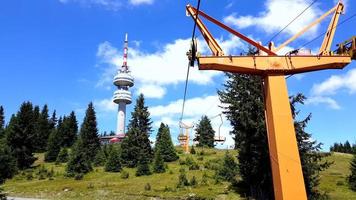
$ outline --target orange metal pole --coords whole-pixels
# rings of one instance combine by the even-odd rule
[[[270,158],[272,169],[275,199],[278,200],[305,200],[307,199],[301,165],[292,115],[289,100],[285,78],[283,75],[268,75],[264,78],[265,90],[266,123],[267,127]]]

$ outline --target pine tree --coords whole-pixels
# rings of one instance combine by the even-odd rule
[[[10,122],[6,130],[6,136],[7,144],[10,148],[12,153],[17,160],[17,167],[20,169],[24,169],[28,168],[33,164],[36,159],[33,154],[34,150],[33,141],[34,137],[33,110],[32,103],[28,102],[24,102],[20,107],[20,109],[15,116],[13,115],[10,120]]]
[[[56,128],[57,124],[57,121],[56,110],[54,110],[51,117],[49,121],[50,127],[50,129],[52,129]]]
[[[149,167],[149,161],[148,159],[150,158],[147,158],[145,153],[143,149],[142,149],[139,155],[139,158],[137,166],[136,176],[150,175],[152,174]]]
[[[170,131],[169,127],[163,123],[161,123],[160,127],[157,134],[156,139],[155,152],[160,151],[162,157],[165,162],[169,162],[174,161],[179,159],[179,158],[175,149],[171,138]]]
[[[58,134],[58,129],[53,129],[50,134],[48,141],[47,148],[48,149],[46,153],[45,154],[45,161],[48,162],[52,162],[56,161],[56,160],[61,148],[60,137],[59,132]]]
[[[352,148],[348,140],[347,140],[344,145],[345,150],[344,153],[352,153]]]
[[[13,156],[11,152],[9,147],[2,141],[0,141],[0,184],[4,183],[5,181],[5,179],[12,178],[16,172],[17,171],[16,160]]]
[[[201,119],[197,125],[196,130],[195,128],[196,134],[196,138],[194,138],[194,141],[198,141],[198,142],[197,146],[204,147],[208,147],[213,148],[214,146],[214,138],[215,132],[212,127],[210,119],[206,116],[205,115],[201,117]]]
[[[349,187],[354,191],[356,191],[356,153],[355,155],[354,153],[353,158],[350,164],[350,169],[351,173],[348,178]]]
[[[120,159],[121,160],[120,156],[119,151],[116,147],[113,147],[110,153],[107,161],[105,165],[105,171],[110,172],[120,172],[122,168]]]
[[[80,135],[79,135],[84,147],[85,147],[85,152],[89,157],[91,161],[93,160],[98,150],[100,150],[100,143],[98,135],[97,123],[96,118],[96,114],[93,105],[92,101],[88,106],[80,131]]]
[[[153,152],[150,143],[149,136],[151,132],[151,125],[152,123],[149,116],[148,108],[144,102],[144,97],[141,93],[136,101],[136,104],[134,110],[131,114],[131,119],[128,126],[128,131],[126,137],[123,141],[121,146],[122,148],[122,159],[125,165],[129,167],[133,167],[137,166],[138,162],[138,158],[140,157],[139,153],[143,154],[149,163],[153,156]]]
[[[67,175],[72,177],[78,174],[84,174],[90,172],[92,169],[90,156],[87,153],[87,148],[84,144],[80,138],[75,142],[73,146],[68,163],[66,169]]]
[[[47,145],[49,136],[51,132],[49,117],[48,113],[48,109],[47,105],[44,105],[38,118],[36,126],[36,138],[33,142],[35,143],[37,153],[38,152],[42,152],[46,150]]]
[[[226,152],[224,157],[223,160],[223,165],[217,170],[216,175],[219,178],[224,179],[222,180],[233,182],[237,180],[235,178],[237,174],[238,176],[238,166],[233,157],[233,156]]]
[[[158,149],[155,153],[154,161],[153,170],[156,173],[164,173],[166,171],[165,166],[165,164],[161,154],[161,151],[159,150]]]
[[[78,126],[76,118],[74,111],[72,111],[68,117],[64,117],[63,120],[63,133],[62,131],[63,137],[63,142],[62,146],[65,147],[71,147],[74,143],[76,139],[78,130]]]
[[[267,133],[265,125],[263,96],[262,85],[262,81],[260,77],[255,76],[226,73],[227,81],[224,85],[225,89],[218,92],[221,102],[225,104],[224,113],[229,121],[233,129],[230,133],[234,136],[235,144],[235,149],[239,150],[238,157],[238,162],[239,170],[242,180],[239,186],[247,191],[247,195],[257,199],[273,199],[274,197],[272,178],[268,148]]]
[[[69,156],[67,148],[61,148],[61,149],[56,159],[56,163],[66,163],[68,161],[69,157]]]
[[[0,139],[3,138],[5,131],[4,132],[5,125],[5,121],[4,110],[2,106],[0,106]]]

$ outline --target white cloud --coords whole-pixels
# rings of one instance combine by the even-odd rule
[[[265,9],[262,13],[261,11],[258,16],[252,16],[250,15],[237,17],[236,12],[224,18],[224,22],[235,26],[239,28],[246,28],[251,26],[255,26],[264,31],[270,34],[280,30],[285,26],[308,6],[310,5],[310,1],[304,0],[268,0],[265,4]],[[321,13],[320,9],[315,4],[311,7],[301,16],[283,32],[290,35],[294,35],[307,25],[316,19]],[[313,28],[308,33],[312,35],[316,33],[317,28]]]
[[[138,46],[129,48],[129,52],[128,63],[133,76],[138,83],[137,85],[140,87],[147,85],[164,88],[168,85],[173,85],[185,82],[188,61],[186,56],[186,52],[189,48],[190,43],[190,39],[178,39],[170,43],[163,45],[161,49],[151,53],[145,53],[147,52],[138,48]],[[97,56],[99,60],[106,65],[98,65],[104,67],[100,79],[95,86],[99,87],[112,87],[112,81],[113,77],[122,63],[122,56],[119,50],[108,42],[104,42],[98,45]],[[193,83],[201,85],[206,85],[212,82],[213,78],[223,73],[214,71],[199,71],[197,67],[190,69],[189,80]],[[244,47],[241,41],[234,37],[230,36],[226,41],[222,38],[218,40],[226,54],[234,53],[236,49]],[[208,53],[208,49],[205,41],[199,40],[198,43],[198,50],[203,53]],[[150,97],[161,98],[161,95],[155,94]],[[163,95],[166,93],[162,90],[158,93]],[[145,88],[138,88],[139,91],[143,91]]]
[[[305,102],[305,104],[308,105],[308,104],[313,105],[326,104],[329,108],[337,110],[341,109],[341,106],[333,99],[329,97],[317,96],[316,96],[308,98]]]
[[[117,111],[118,107],[117,104],[116,104],[111,100],[113,99],[101,99],[103,100],[98,100],[94,101],[94,105],[95,107],[98,111],[98,112],[102,113],[109,112],[113,112]]]
[[[128,5],[137,6],[145,4],[149,5],[154,3],[154,0],[60,0],[58,1],[64,4],[71,3],[77,3],[81,5],[90,7],[93,6],[100,6],[105,8],[109,10],[113,10],[116,11],[123,7]]]
[[[351,69],[353,70],[349,70],[346,74],[342,75],[334,75],[329,78],[321,83],[317,84],[314,85],[312,89],[312,94],[317,95],[331,95],[335,94],[339,91],[341,90],[345,90],[352,94],[356,92],[356,69]]]
[[[153,4],[154,0],[130,0],[129,2],[133,5],[150,4]]]
[[[165,95],[166,91],[166,89],[160,86],[151,84],[153,85],[145,85],[141,87],[137,90],[137,94],[143,93],[146,98],[156,98],[160,99],[161,98]]]

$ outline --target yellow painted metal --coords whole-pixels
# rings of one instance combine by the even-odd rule
[[[210,32],[208,30],[199,17],[197,17],[197,15],[195,11],[192,7],[188,6],[190,7],[187,6],[187,12],[192,16],[194,20],[196,20],[197,25],[207,43],[213,54],[213,55],[218,56],[223,56],[224,54],[222,49],[217,42]]]
[[[273,178],[275,199],[280,200],[307,200],[300,160],[291,111],[288,95],[286,83],[284,76],[278,75],[277,76],[269,75],[264,78],[265,90],[265,103],[267,128],[270,157]]]
[[[276,74],[284,74],[284,75],[301,73],[320,70],[331,69],[341,69],[351,62],[351,59],[349,55],[338,56],[333,56],[224,56],[218,57],[206,56],[208,57],[202,56],[197,58],[198,64],[200,70],[211,70],[228,71],[236,73],[240,73],[262,75],[267,74],[271,75]]]
[[[286,46],[308,30],[319,23],[326,17],[332,13],[336,11],[340,4],[342,4],[340,1],[335,7],[331,9],[327,12],[321,16],[313,22],[299,32],[286,41],[274,50],[277,52],[281,49]]]
[[[332,18],[327,31],[324,37],[324,39],[319,51],[319,54],[322,55],[330,55],[330,49],[334,36],[340,15],[343,12],[344,6],[340,1],[337,6],[336,10]]]

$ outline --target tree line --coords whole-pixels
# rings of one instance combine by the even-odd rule
[[[356,144],[351,145],[349,141],[344,142],[346,143],[335,143],[330,147],[330,151],[332,152],[349,153],[356,153]]]

